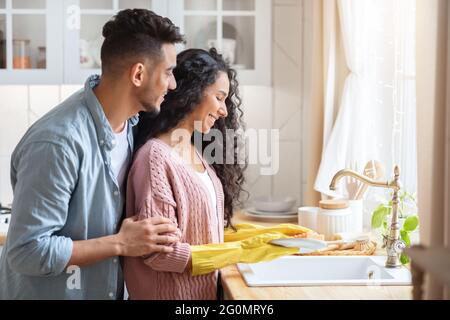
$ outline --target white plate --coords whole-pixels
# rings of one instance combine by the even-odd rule
[[[265,211],[257,210],[253,207],[245,209],[248,212],[257,215],[261,215],[268,216],[266,215],[273,216],[282,216],[291,215],[289,216],[297,215],[297,211],[292,210],[290,211],[277,212]]]
[[[281,246],[299,248],[299,253],[307,253],[319,250],[327,247],[327,242],[314,239],[294,238],[285,238],[283,239],[279,239],[271,240],[270,243]]]
[[[298,220],[296,215],[268,215],[254,214],[250,212],[246,211],[242,211],[244,215],[253,219],[263,221],[276,221],[274,220],[283,221],[288,221],[292,222]]]
[[[261,211],[276,212],[290,212],[295,204],[296,200],[292,197],[288,196],[259,196],[254,198],[252,202],[254,209]]]

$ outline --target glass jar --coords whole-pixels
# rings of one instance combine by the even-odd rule
[[[13,40],[13,68],[16,69],[27,69],[31,68],[30,45],[30,40],[21,40],[15,39],[17,40]]]
[[[6,68],[6,56],[5,51],[6,49],[5,42],[2,29],[1,31],[0,29],[0,68]]]
[[[39,47],[38,48],[38,53],[37,68],[40,69],[45,69],[46,67],[46,47],[42,46],[41,46]]]

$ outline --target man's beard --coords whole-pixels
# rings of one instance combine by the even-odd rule
[[[153,118],[157,116],[160,112],[160,108],[158,108],[152,104],[146,103],[142,103],[142,108],[143,106],[144,111],[147,115],[148,116]]]

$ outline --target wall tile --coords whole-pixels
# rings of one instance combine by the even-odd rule
[[[243,100],[242,107],[244,114],[244,120],[247,129],[268,129],[272,128],[272,88],[263,86],[242,86],[240,89]],[[261,195],[267,195],[271,193],[271,189],[272,181],[270,176],[260,176],[260,164],[250,164],[245,172],[246,180],[245,189],[250,192],[250,197]],[[251,197],[246,204],[251,205]]]
[[[274,87],[278,87],[282,88],[287,91],[298,96],[300,88],[302,75],[301,75],[299,66],[293,61],[287,58],[286,54],[274,45],[273,52],[273,67],[274,71],[273,76],[273,81]]]
[[[245,170],[246,183],[251,186],[255,184],[261,176],[261,166],[258,164],[249,164],[247,167],[246,172]]]
[[[74,93],[84,87],[82,86],[84,85],[62,85],[60,88],[60,96],[61,102],[68,98],[70,96]]]
[[[28,128],[28,90],[27,86],[0,86],[0,95],[1,99],[0,106],[0,118],[2,122],[2,125],[0,129],[0,155],[10,155],[18,142]]]
[[[301,113],[300,107],[299,109],[293,112],[288,120],[283,124],[279,124],[280,134],[280,140],[296,140],[300,141],[302,137],[301,128],[302,128]]]
[[[273,90],[274,100],[274,127],[279,128],[287,122],[301,107],[301,80],[298,67],[284,57],[283,53],[276,49],[274,49],[274,86]]]
[[[243,117],[247,128],[258,129],[267,129],[272,127],[272,88],[264,86],[242,86],[241,91],[243,100],[242,105],[242,109],[244,113]]]
[[[273,176],[273,185],[274,195],[279,196],[292,196],[296,198],[298,203],[296,204],[300,204],[302,200],[301,187],[302,185],[300,167],[301,169],[301,161],[300,142],[280,142],[280,157],[279,162],[280,164],[278,173]]]
[[[300,11],[297,6],[281,6],[279,7],[275,6],[273,10],[273,17],[276,22],[273,26],[273,39],[276,45],[285,54],[287,58],[294,62],[295,65],[299,66],[299,58],[301,55],[301,33],[299,32],[301,29],[301,18],[299,15]]]
[[[12,203],[12,190],[10,182],[10,156],[0,156],[0,202],[4,205],[8,205]]]
[[[60,100],[60,86],[54,85],[33,85],[29,86],[30,98],[30,125],[36,120],[45,114],[54,107],[58,105]]]
[[[249,207],[252,206],[252,202],[255,197],[262,196],[266,196],[271,194],[271,190],[272,180],[270,176],[259,176],[251,185],[245,184],[244,187],[245,190],[249,191],[250,195],[245,204],[245,206]]]

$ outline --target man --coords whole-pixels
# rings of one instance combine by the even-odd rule
[[[133,144],[132,127],[138,122],[138,111],[157,113],[167,91],[176,88],[176,83],[172,71],[176,64],[175,44],[184,41],[178,30],[169,20],[144,9],[127,9],[119,13],[103,27],[104,42],[101,49],[102,76],[92,76],[86,81],[84,89],[76,93],[44,116],[31,127],[13,151],[11,163],[11,178],[14,194],[11,223],[6,244],[0,262],[0,299],[121,299],[123,294],[123,279],[118,256],[143,256],[156,252],[172,252],[171,245],[179,239],[164,234],[175,231],[175,226],[166,218],[139,220],[132,218],[121,221],[124,203],[124,183],[132,156]]]

